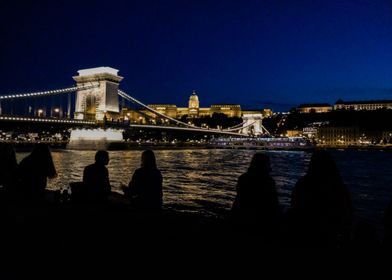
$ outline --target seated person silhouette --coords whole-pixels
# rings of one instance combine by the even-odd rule
[[[299,180],[293,190],[291,198],[291,207],[290,212],[292,236],[295,238],[295,243],[302,246],[331,247],[339,247],[347,243],[350,234],[352,221],[352,208],[350,196],[348,191],[342,180],[332,156],[324,149],[319,151],[315,151],[311,158],[307,174]]]
[[[236,189],[237,193],[232,208],[232,213],[236,224],[247,226],[251,225],[263,228],[265,232],[270,231],[270,232],[274,231],[278,223],[280,215],[280,208],[274,179],[270,175],[271,170],[269,157],[267,155],[260,153],[256,153],[252,158],[250,166],[247,171],[239,177]]]
[[[392,248],[392,200],[391,200],[384,214],[384,242],[383,242],[385,247],[390,248]]]
[[[0,190],[1,194],[6,196],[9,198],[18,192],[18,188],[18,173],[17,175],[18,167],[15,151],[13,147],[10,143],[0,143]]]
[[[161,173],[158,169],[156,163],[156,159],[153,150],[147,150],[142,153],[141,160],[141,167],[135,171],[130,182],[128,186],[123,188],[124,194],[130,199],[132,204],[136,209],[153,210],[161,210],[163,202],[162,183],[163,179]]]
[[[111,192],[111,185],[110,185],[108,169],[107,170],[106,166],[109,162],[109,155],[107,151],[97,151],[95,158],[95,163],[92,164],[85,167],[83,174],[83,186],[87,189],[88,195],[90,202],[97,203],[108,203],[108,197]]]
[[[50,150],[49,149],[48,145],[42,143],[35,145],[35,146],[30,154],[22,160],[19,166],[19,170],[21,179],[21,189],[24,194],[26,199],[32,201],[43,201],[45,197],[45,192],[47,184],[47,178],[53,178],[57,175]]]

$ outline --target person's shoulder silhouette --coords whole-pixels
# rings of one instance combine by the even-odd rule
[[[95,162],[85,167],[83,174],[83,182],[84,186],[87,190],[91,199],[96,202],[106,202],[111,191],[111,187],[109,179],[109,174],[108,170],[106,166],[109,162],[109,152],[100,150],[96,152],[95,157]]]
[[[271,170],[269,157],[265,154],[261,153],[256,153],[253,157],[250,166],[247,171],[239,177],[236,188],[237,194],[234,201],[232,209],[233,213],[254,216],[262,216],[266,218],[276,218],[280,211],[277,192],[274,179],[270,175]]]
[[[132,203],[135,208],[143,209],[158,210],[162,208],[163,201],[162,184],[163,179],[161,173],[157,167],[156,162],[155,153],[151,150],[147,150],[142,153],[141,160],[141,167],[136,170],[135,171],[130,182],[129,183],[128,188],[124,188],[124,192],[127,197],[131,199]]]
[[[0,143],[0,182],[1,190],[8,193],[14,192],[18,182],[17,170],[18,168],[15,151],[13,147],[10,143]]]
[[[336,165],[336,164],[330,153],[324,150],[320,150],[314,152],[311,158],[307,174],[298,181],[292,193],[292,207],[311,207],[320,208],[319,211],[322,211],[324,207],[328,209],[334,209],[338,211],[351,210],[351,203],[348,191],[344,184]]]
[[[21,185],[25,192],[28,197],[32,198],[43,199],[47,183],[47,178],[52,178],[57,175],[50,150],[48,145],[41,143],[35,145],[31,153],[21,161],[20,165]]]
[[[392,198],[391,200],[385,211],[384,216],[384,245],[389,248],[392,248]]]
[[[343,234],[351,224],[352,220],[352,207],[349,193],[340,175],[335,162],[330,153],[324,150],[317,150],[312,155],[306,175],[299,179],[292,192],[291,199],[291,207],[290,212],[295,220],[296,226],[306,232],[318,231],[313,235],[325,235],[325,238],[334,238]]]

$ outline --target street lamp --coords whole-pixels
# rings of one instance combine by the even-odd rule
[[[58,108],[54,108],[54,117],[55,117],[59,118],[60,116],[60,109]]]

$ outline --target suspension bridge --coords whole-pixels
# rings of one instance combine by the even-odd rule
[[[243,136],[269,134],[262,124],[262,115],[243,115],[243,122],[235,126],[223,129],[200,127],[166,115],[150,107],[119,88],[119,84],[124,78],[118,75],[118,70],[108,67],[99,67],[88,69],[78,70],[79,75],[72,77],[76,82],[76,86],[59,89],[36,92],[0,95],[0,121],[11,122],[54,124],[66,125],[70,128],[80,126],[93,128],[103,124],[121,124],[121,127],[165,130],[182,131],[231,136]],[[161,124],[144,124],[130,121],[122,113],[126,102],[139,107],[138,113],[143,112],[162,120]]]

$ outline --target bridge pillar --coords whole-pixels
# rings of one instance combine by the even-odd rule
[[[243,130],[242,128],[241,133],[251,135],[256,135],[254,136],[260,135],[264,133],[262,123],[263,115],[261,114],[244,114],[242,117],[244,121]]]
[[[96,68],[84,69],[77,71],[79,75],[72,78],[77,82],[77,86],[83,86],[96,85],[96,87],[77,91],[75,107],[75,119],[84,120],[88,120],[103,121],[105,117],[108,119],[117,119],[119,116],[119,109],[118,86],[123,77],[118,76],[118,70],[108,67],[100,67]]]

